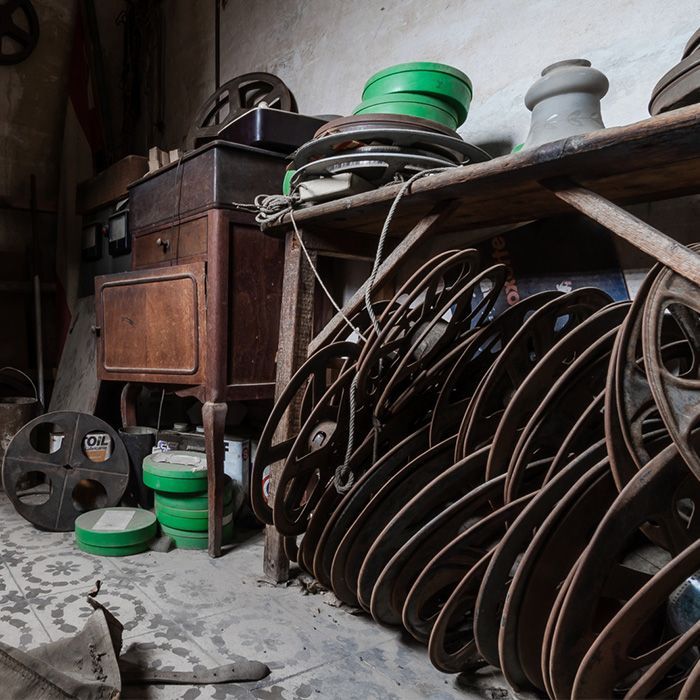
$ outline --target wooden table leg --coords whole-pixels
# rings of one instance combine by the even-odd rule
[[[202,408],[202,415],[204,431],[208,473],[209,526],[209,556],[214,557],[221,556],[222,544],[222,528],[224,497],[224,444],[225,422],[228,407],[226,403],[215,403],[207,401]]]
[[[202,411],[207,459],[209,506],[209,554],[213,557],[221,556],[222,538],[224,455],[224,442],[225,420],[227,411],[226,398],[227,378],[229,254],[230,220],[222,210],[214,210],[209,213],[209,226],[207,276],[207,327],[205,401]]]
[[[131,382],[124,384],[121,394],[120,403],[120,408],[122,427],[134,426],[137,425],[136,403],[141,387],[139,384]]]
[[[286,237],[279,339],[276,372],[276,398],[280,395],[297,369],[305,360],[312,333],[314,284],[313,273],[293,232],[288,232]],[[289,561],[285,552],[284,539],[273,527],[267,526],[266,531],[264,562],[264,574],[276,582],[287,581],[289,570]],[[287,411],[274,438],[275,442],[282,441],[298,430],[300,405],[300,401]],[[271,467],[270,498],[274,496],[281,466],[280,462]],[[315,263],[315,253],[309,253]]]

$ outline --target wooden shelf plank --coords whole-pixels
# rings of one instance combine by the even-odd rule
[[[480,228],[567,213],[571,208],[540,184],[541,180],[565,177],[619,204],[658,200],[700,192],[700,104],[688,107],[622,127],[615,127],[547,144],[533,150],[500,157],[487,162],[458,168],[417,181],[400,206],[392,226],[392,233],[400,235],[429,213],[437,203],[456,199],[458,203],[454,213],[441,231]],[[400,186],[392,185],[369,192],[298,210],[294,214],[296,222],[306,230],[338,230],[378,235],[386,213]],[[281,233],[290,227],[289,216],[267,230],[271,233]]]

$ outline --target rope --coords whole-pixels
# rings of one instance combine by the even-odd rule
[[[371,302],[371,295],[381,262],[384,245],[387,236],[393,219],[401,200],[409,191],[414,182],[421,178],[442,172],[452,168],[437,168],[420,171],[405,181],[395,197],[385,219],[379,239],[372,270],[367,282],[364,295],[366,311],[378,337],[381,330]],[[354,475],[349,466],[350,458],[354,449],[355,418],[356,410],[356,396],[358,381],[358,375],[356,375],[350,387],[349,403],[350,407],[348,441],[344,462],[336,470],[334,476],[334,485],[337,492],[343,494],[350,490],[354,482]],[[376,462],[378,454],[378,426],[375,425],[375,436],[373,450],[373,462]]]
[[[343,320],[358,336],[365,343],[367,339],[345,314],[335,301],[322,280],[308,252],[300,234],[294,216],[294,207],[300,202],[297,190],[293,189],[289,196],[281,195],[257,195],[253,204],[231,203],[238,209],[254,213],[256,222],[262,226],[278,223],[283,217],[289,214],[296,238],[317,281],[333,307]],[[442,167],[419,171],[405,181],[395,196],[385,219],[379,238],[372,269],[367,281],[364,294],[365,307],[377,337],[380,332],[379,322],[372,306],[371,296],[382,259],[385,242],[392,222],[400,202],[409,191],[414,182],[424,177],[440,173],[452,168]],[[350,386],[349,399],[349,419],[348,442],[343,463],[337,467],[334,476],[334,485],[337,492],[343,494],[349,491],[354,483],[354,474],[349,465],[350,459],[354,449],[358,377],[356,373]],[[378,428],[375,424],[374,459],[376,461],[378,449]]]
[[[285,215],[289,214],[296,239],[312,271],[316,280],[333,307],[345,323],[362,341],[366,343],[366,338],[362,333],[359,328],[354,325],[334,299],[322,279],[303,241],[294,217],[294,205],[298,200],[293,190],[290,196],[280,195],[258,195],[252,204],[232,203],[238,209],[256,213],[255,220],[260,226],[275,223],[282,219]]]

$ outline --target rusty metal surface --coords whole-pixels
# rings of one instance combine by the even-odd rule
[[[605,514],[580,561],[561,609],[553,636],[550,665],[553,688],[556,698],[570,697],[578,667],[597,635],[596,631],[607,624],[620,607],[620,603],[629,600],[649,578],[649,574],[624,565],[624,559],[633,547],[633,537],[641,525],[652,522],[661,531],[671,553],[676,554],[695,541],[700,533],[694,513],[688,518],[679,511],[678,502],[685,498],[698,502],[698,481],[689,473],[673,444],[659,454],[622,490]]]
[[[359,352],[357,344],[350,342],[337,342],[324,347],[307,360],[294,375],[282,394],[277,400],[260,438],[251,476],[251,504],[257,518],[267,524],[273,524],[273,516],[264,485],[267,470],[276,462],[287,459],[296,440],[296,434],[281,442],[273,443],[280,422],[289,406],[295,402],[302,402],[302,420],[308,418],[313,406],[319,402],[329,388],[329,371],[343,365],[346,359],[356,359]]]
[[[666,607],[672,592],[700,568],[700,540],[693,543],[659,571],[631,597],[599,634],[587,652],[577,671],[572,698],[611,697],[615,690],[625,688],[625,683],[661,660],[679,638],[677,634],[667,632]],[[700,636],[699,628],[675,650],[677,660],[682,661],[683,652]],[[680,690],[684,674],[678,674],[678,669],[667,668],[667,673],[675,669],[676,673],[668,680]],[[659,695],[658,685],[666,678],[664,674],[656,678],[652,688],[655,696]]]
[[[687,284],[661,267],[651,271],[635,301],[614,303],[598,289],[581,289],[567,294],[548,292],[528,298],[493,318],[494,288],[501,284],[504,270],[497,266],[481,272],[475,250],[439,253],[407,281],[379,313],[376,328],[365,313],[353,356],[319,371],[318,391],[307,388],[308,376],[288,391],[302,394],[304,421],[295,438],[265,458],[285,460],[273,508],[275,526],[285,535],[303,535],[297,557],[300,567],[314,576],[344,603],[364,609],[381,625],[400,625],[427,648],[432,664],[446,673],[468,673],[488,664],[499,667],[512,688],[546,693],[550,698],[622,696],[634,687],[648,695],[675,696],[696,683],[692,663],[676,669],[695,638],[673,636],[658,615],[668,588],[655,573],[673,557],[688,556],[699,535],[695,505],[700,502],[700,482],[693,473],[696,389],[700,393],[700,306]],[[349,469],[354,476],[346,493],[339,493],[334,475],[345,458],[349,437],[349,393],[353,384],[357,391]],[[280,420],[287,404],[279,403],[273,420]],[[639,644],[650,653],[637,657]]]
[[[533,313],[504,349],[479,387],[468,408],[460,427],[455,456],[459,458],[492,440],[504,411],[521,382],[552,347],[575,327],[612,300],[598,289],[579,289],[553,300]]]

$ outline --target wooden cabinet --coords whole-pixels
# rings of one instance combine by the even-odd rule
[[[175,377],[179,383],[198,384],[204,380],[206,325],[205,289],[205,263],[194,263],[160,270],[147,270],[99,277],[96,284],[99,371],[102,378],[126,381],[172,382]]]
[[[177,394],[201,400],[209,474],[210,529],[209,548],[213,556],[220,554],[223,505],[223,437],[228,401],[274,399],[284,251],[283,240],[262,233],[249,212],[241,211],[234,202],[251,203],[257,194],[280,191],[286,160],[281,156],[256,149],[214,141],[133,184],[129,193],[129,224],[132,237],[132,272],[97,277],[98,373],[101,379],[128,382],[122,395],[122,420],[125,426],[135,422],[134,401],[139,383],[164,384]]]

